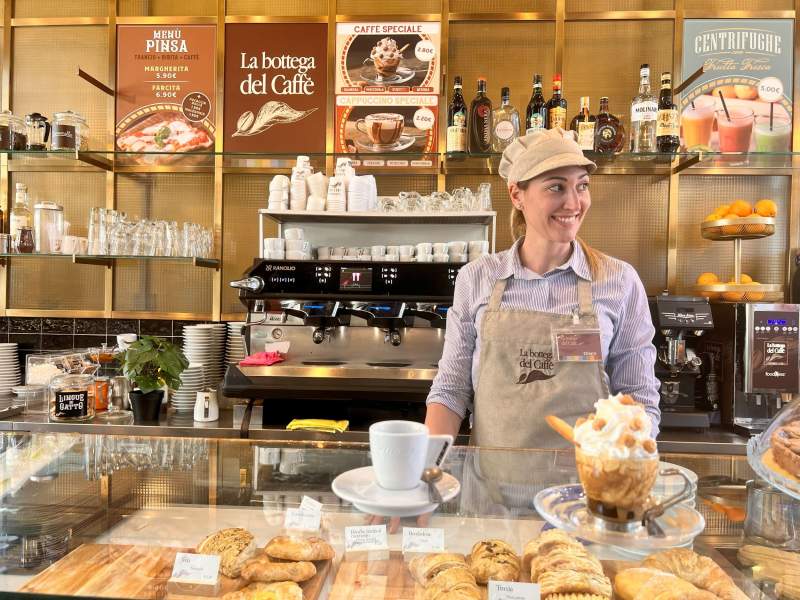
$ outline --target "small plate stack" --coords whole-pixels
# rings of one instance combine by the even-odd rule
[[[0,343],[0,395],[7,395],[11,393],[11,388],[20,385],[21,381],[21,374],[18,353],[18,343]]]
[[[202,364],[191,363],[180,376],[181,382],[180,389],[177,390],[170,400],[172,407],[178,412],[193,412],[195,404],[197,392],[202,391],[205,386],[205,378],[204,369]]]
[[[227,337],[225,357],[226,364],[237,364],[246,358],[246,353],[244,340],[241,334],[241,329],[245,322],[229,322],[227,325]]]
[[[225,324],[202,324],[185,326],[183,330],[184,343],[183,350],[190,363],[203,365],[206,379],[205,383],[206,387],[215,387],[224,375],[224,353],[226,328]]]

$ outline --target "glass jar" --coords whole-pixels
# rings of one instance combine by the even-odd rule
[[[16,249],[18,253],[24,253],[26,254],[33,253],[35,248],[35,243],[33,231],[32,227],[21,227],[19,230],[19,237],[17,249]]]
[[[47,414],[47,405],[48,389],[46,385],[24,385],[11,387],[11,391],[17,396],[19,401],[25,403],[25,412],[29,414]]]
[[[25,150],[27,140],[25,124],[23,119],[14,115],[9,111],[0,111],[0,150]]]
[[[52,378],[50,384],[50,420],[67,422],[91,420],[95,416],[94,376],[86,374],[67,374]]]
[[[72,111],[56,112],[53,119],[51,137],[51,150],[87,150],[88,125],[84,117],[78,113]]]

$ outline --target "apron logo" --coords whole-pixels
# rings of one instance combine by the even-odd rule
[[[553,355],[551,351],[537,351],[530,349],[523,349],[521,348],[519,352],[520,359],[519,364],[521,372],[516,384],[524,384],[551,379],[554,375]]]

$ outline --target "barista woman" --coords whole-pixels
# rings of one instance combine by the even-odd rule
[[[511,227],[516,241],[510,249],[484,257],[462,268],[456,281],[454,303],[448,314],[444,351],[427,402],[426,423],[432,433],[457,433],[465,416],[471,411],[472,443],[479,446],[523,448],[557,448],[567,443],[545,423],[544,416],[554,414],[573,424],[577,417],[593,412],[593,403],[599,398],[618,393],[629,394],[645,406],[657,434],[659,419],[659,383],[654,374],[655,349],[652,343],[654,332],[644,287],[632,266],[592,249],[577,236],[591,203],[590,175],[596,168],[569,134],[559,129],[530,133],[511,144],[503,154],[498,172],[506,179],[512,204]]]

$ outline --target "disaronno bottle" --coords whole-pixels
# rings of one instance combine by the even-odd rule
[[[94,376],[86,374],[66,374],[52,378],[50,385],[50,418],[55,421],[86,421],[92,419],[95,414],[94,392],[93,388]]]
[[[589,103],[590,97],[580,97],[580,111],[571,121],[570,129],[577,133],[577,142],[581,149],[587,151],[594,151],[594,144],[596,121],[596,117],[590,114]]]

